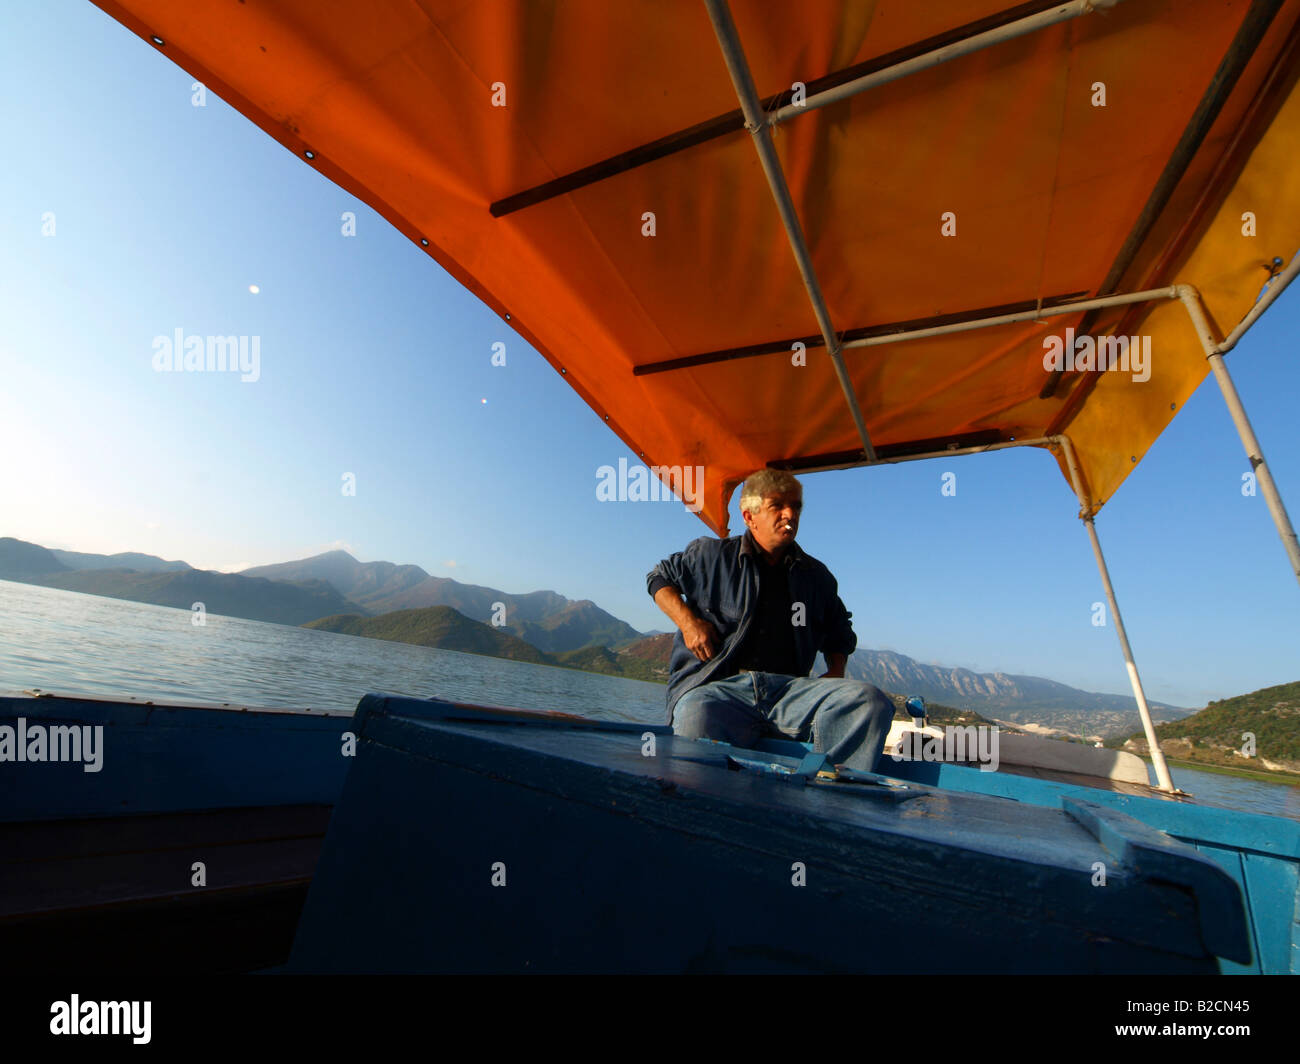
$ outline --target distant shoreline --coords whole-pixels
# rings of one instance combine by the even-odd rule
[[[1198,762],[1175,759],[1166,757],[1167,764],[1213,773],[1234,776],[1255,781],[1273,783],[1300,788],[1300,774],[1262,770],[1249,770]],[[1150,765],[1151,759],[1145,755],[1139,755]]]

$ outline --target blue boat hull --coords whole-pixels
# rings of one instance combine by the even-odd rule
[[[283,963],[349,762],[351,715],[154,704],[77,698],[0,696],[0,745],[5,786],[0,793],[0,951],[15,969],[31,974],[213,973],[251,970]]]
[[[765,743],[761,753],[675,739],[664,729],[414,699],[367,696],[352,716],[57,698],[0,698],[0,726],[103,726],[102,768],[46,761],[6,763],[0,829],[8,893],[0,897],[0,935],[8,955],[49,971],[83,969],[92,954],[113,970],[240,970],[283,961],[301,908],[292,971],[465,971],[1300,972],[1300,823],[939,763],[883,761],[889,775],[853,783],[818,780],[824,760],[798,743]],[[117,941],[157,943],[158,949],[87,950]],[[204,857],[209,878],[198,888],[189,877],[194,856]]]
[[[1152,797],[1146,797],[1000,773],[985,773],[965,766],[930,762],[896,762],[886,757],[881,770],[902,781],[938,787],[948,791],[998,796],[1055,809],[1070,801],[1084,800],[1123,813],[1188,845],[1219,864],[1238,885],[1246,902],[1253,959],[1248,964],[1220,958],[1220,970],[1226,974],[1300,974],[1300,822],[1284,818]],[[771,744],[788,749],[793,744]]]
[[[359,753],[334,813],[291,954],[289,971],[613,972],[757,971],[1217,973],[1221,956],[1253,963],[1245,906],[1237,883],[1215,861],[1105,805],[1069,798],[1060,809],[883,780],[819,783],[814,758],[759,757],[718,744],[678,740],[659,728],[488,713],[440,701],[367,695],[358,710]]]
[[[102,728],[102,754],[98,771],[87,771],[86,762],[23,759],[2,765],[8,785],[0,799],[0,823],[242,807],[299,804],[333,805],[341,790],[350,760],[345,734],[354,728],[352,715],[257,709],[208,707],[55,696],[0,696],[0,727],[29,731],[59,727]]]

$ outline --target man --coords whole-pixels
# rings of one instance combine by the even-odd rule
[[[647,590],[680,631],[674,638],[667,698],[669,720],[678,736],[723,740],[747,748],[766,735],[810,741],[835,764],[872,772],[881,754],[893,715],[893,703],[875,686],[842,678],[847,659],[857,641],[834,578],[823,564],[802,551],[795,542],[802,506],[802,486],[789,472],[764,469],[750,476],[741,487],[740,507],[748,532],[728,539],[699,538],[655,567],[647,576]],[[821,678],[808,677],[819,650],[829,666]]]

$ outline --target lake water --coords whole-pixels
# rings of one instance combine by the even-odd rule
[[[0,580],[0,691],[13,693],[38,688],[52,693],[352,712],[362,695],[373,692],[572,712],[602,719],[664,723],[666,689],[661,685],[558,668],[207,614],[205,625],[194,626],[190,612]],[[1300,788],[1174,767],[1175,783],[1204,803],[1300,819]]]

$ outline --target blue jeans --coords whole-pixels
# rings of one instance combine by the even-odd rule
[[[815,751],[826,754],[831,763],[862,771],[875,771],[894,715],[893,702],[873,685],[848,679],[799,677],[765,672],[743,672],[734,676],[704,684],[684,694],[674,708],[674,733],[682,737],[721,740],[739,747],[751,747],[764,736],[812,743]]]

